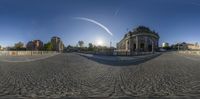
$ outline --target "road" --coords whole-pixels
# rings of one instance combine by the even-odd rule
[[[42,97],[49,98],[72,97],[102,97],[106,98],[129,97],[152,97],[156,96],[173,97],[181,96],[186,97],[191,97],[200,95],[200,57],[196,56],[192,56],[180,55],[172,53],[165,53],[159,56],[145,62],[138,64],[134,65],[120,66],[114,66],[100,63],[86,58],[77,54],[71,53],[66,54],[61,54],[45,59],[35,61],[27,62],[0,62],[0,97],[28,97],[37,98]]]

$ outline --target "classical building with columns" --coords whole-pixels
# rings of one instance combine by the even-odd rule
[[[121,51],[134,52],[153,52],[157,50],[158,50],[159,41],[159,37],[158,33],[155,32],[146,27],[142,26],[140,26],[136,28],[132,31],[129,31],[119,43],[117,43],[117,51]]]
[[[64,45],[61,39],[62,38],[60,38],[56,36],[55,36],[51,38],[51,42],[53,51],[55,51],[62,52],[64,49]]]

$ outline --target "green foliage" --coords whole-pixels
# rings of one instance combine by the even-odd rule
[[[45,44],[44,45],[44,50],[48,51],[52,51],[53,49],[53,45],[49,42]]]
[[[89,45],[88,49],[89,51],[93,51],[94,50],[94,46],[91,42],[90,44],[89,42],[88,47]]]
[[[171,48],[171,47],[166,46],[168,47],[163,47],[163,49],[168,50],[172,49]]]
[[[70,45],[69,45],[65,48],[70,49],[74,47]]]
[[[24,48],[24,44],[21,42],[19,42],[15,44],[14,48],[17,50],[25,49]]]

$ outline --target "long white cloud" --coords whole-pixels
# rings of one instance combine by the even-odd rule
[[[83,17],[75,17],[75,19],[87,21],[95,24],[99,26],[105,30],[106,30],[106,32],[112,36],[113,34],[107,27],[96,21],[95,20]]]

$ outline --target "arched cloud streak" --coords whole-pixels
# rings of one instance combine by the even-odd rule
[[[113,34],[107,27],[96,21],[95,20],[83,17],[75,17],[75,19],[87,21],[95,24],[99,26],[105,30],[106,30],[106,32],[112,36]]]

